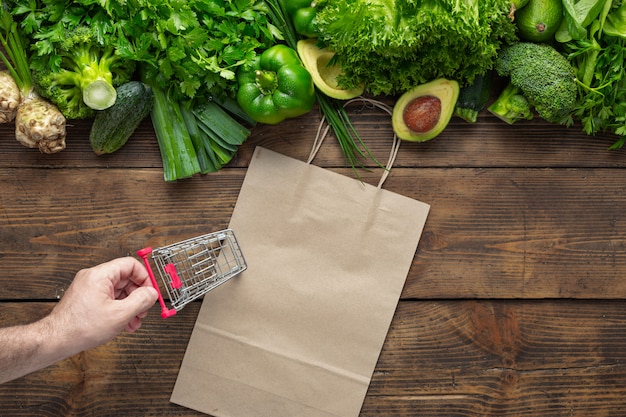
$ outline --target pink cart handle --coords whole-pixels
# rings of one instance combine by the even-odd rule
[[[174,316],[176,313],[176,309],[168,309],[165,303],[158,285],[148,260],[148,255],[153,252],[151,247],[148,247],[137,251],[138,256],[142,258],[146,267],[149,276],[151,280],[152,285],[156,290],[158,294],[158,300],[161,307],[161,317],[166,318]]]

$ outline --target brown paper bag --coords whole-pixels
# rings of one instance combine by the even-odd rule
[[[429,205],[260,147],[255,150],[229,225],[235,232],[249,267],[242,274],[205,296],[171,398],[172,402],[218,417],[287,417],[358,416],[428,214]]]

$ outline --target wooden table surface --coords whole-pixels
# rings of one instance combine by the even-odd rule
[[[586,137],[578,127],[564,128],[537,119],[509,126],[483,111],[475,126],[455,118],[439,137],[422,145],[404,142],[384,188],[431,204],[431,211],[362,408],[361,416],[626,416],[626,240],[626,154],[608,150],[615,136]],[[159,246],[227,227],[254,147],[259,145],[305,161],[319,122],[317,108],[307,115],[275,126],[257,126],[232,163],[220,172],[173,183],[164,183],[159,151],[149,119],[144,122],[128,144],[114,155],[98,157],[92,153],[87,140],[89,123],[82,121],[68,127],[67,149],[58,155],[44,155],[15,143],[11,126],[0,127],[0,326],[24,323],[44,316],[63,294],[77,270],[150,246]],[[0,387],[0,416],[202,416],[168,401],[201,303],[193,302],[172,319],[162,320],[156,305],[138,333],[122,335],[107,344]],[[384,161],[391,145],[390,117],[379,111],[356,105],[348,108],[353,121],[374,153]],[[334,139],[329,138],[314,163],[351,176]],[[366,182],[376,183],[382,172],[376,169],[359,173]]]

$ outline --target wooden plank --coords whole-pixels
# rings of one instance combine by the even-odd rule
[[[401,301],[394,318],[361,412],[361,416],[489,416],[500,417],[526,415],[545,416],[592,416],[622,415],[626,409],[626,322],[622,302],[581,300],[541,301],[447,301]],[[0,407],[4,414],[14,416],[59,416],[82,415],[115,417],[150,416],[199,416],[203,415],[168,402],[200,303],[192,303],[171,319],[161,320],[156,309],[152,311],[141,330],[133,335],[124,334],[110,343],[13,382],[0,386]],[[3,323],[19,323],[38,316],[51,307],[46,303],[4,303],[0,316]]]
[[[400,304],[379,361],[361,415],[426,416],[521,416],[590,416],[623,415],[626,410],[626,342],[623,302],[551,301],[523,301],[405,302]]]
[[[431,211],[402,297],[409,298],[622,298],[626,295],[626,242],[625,231],[626,184],[617,180],[622,171],[611,169],[418,169],[396,168],[384,186],[388,189],[431,204]],[[0,251],[3,266],[1,299],[54,299],[61,295],[77,270],[120,256],[131,254],[146,246],[156,247],[227,227],[246,169],[228,169],[206,177],[165,185],[157,168],[148,170],[108,169],[0,169],[3,191],[0,195],[0,232],[3,244]],[[364,182],[377,183],[380,171],[362,173]],[[353,174],[349,168],[335,170],[348,176]]]
[[[169,403],[169,399],[199,307],[199,303],[192,303],[170,320],[161,320],[157,307],[153,308],[142,329],[132,334],[123,333],[118,338],[103,346],[84,352],[36,373],[0,386],[0,414],[14,416],[108,416],[197,416],[201,415]],[[33,318],[41,316],[41,311],[50,311],[52,303],[3,303],[0,313],[0,322],[10,325],[29,321]]]
[[[135,254],[137,250],[147,246],[157,247],[227,227],[243,177],[243,170],[231,170],[214,174],[211,181],[200,178],[196,181],[164,185],[161,170],[88,169],[62,170],[45,169],[41,170],[9,169],[0,171],[0,181],[3,185],[3,191],[0,195],[0,207],[3,215],[0,219],[0,230],[3,244],[0,251],[4,272],[2,298],[21,298],[50,299],[58,297],[69,283],[77,270],[120,256]],[[16,285],[15,277],[27,277]]]
[[[569,128],[545,122],[537,118],[531,121],[522,121],[510,126],[484,111],[475,125],[454,117],[443,133],[432,141],[421,143],[403,142],[395,166],[402,167],[625,167],[626,161],[622,151],[611,151],[607,149],[617,138],[612,135],[599,135],[592,137],[585,135],[577,125]],[[25,148],[16,142],[12,125],[0,125],[0,167],[86,167],[157,168],[163,165],[150,119],[145,119],[124,148],[111,155],[97,156],[91,151],[88,140],[91,120],[72,121],[68,129],[67,149],[56,155],[44,155],[35,150]],[[261,145],[302,160],[307,159],[321,119],[319,110],[315,109],[306,115],[282,122],[279,126],[267,125],[255,125],[249,138],[229,167],[246,167],[255,146]],[[389,117],[383,112],[359,105],[347,108],[353,123],[375,156],[384,162],[389,154],[393,134]],[[346,166],[335,138],[330,136],[316,160],[317,164],[327,167]],[[367,166],[373,166],[372,161],[366,160]]]
[[[596,169],[546,170],[475,170],[451,169],[447,170],[396,170],[385,185],[392,190],[411,190],[408,196],[430,203],[431,210],[404,293],[405,297],[432,298],[624,298],[626,288],[623,276],[626,269],[626,239],[623,233],[626,221],[620,213],[625,203],[626,189],[624,185],[614,181],[617,171]]]

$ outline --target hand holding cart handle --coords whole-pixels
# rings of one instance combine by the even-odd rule
[[[137,251],[138,256],[142,258],[152,283],[158,294],[158,300],[161,306],[161,317],[167,318],[175,315],[184,305],[203,296],[208,292],[247,269],[247,265],[233,231],[227,229],[188,239],[158,248],[147,247]],[[161,293],[161,288],[166,292],[172,309],[166,307],[165,302]],[[159,288],[158,277],[163,285]],[[151,267],[152,262],[155,266],[154,273]]]
[[[161,317],[166,318],[174,316],[176,313],[176,309],[168,309],[165,303],[151,267],[148,259],[148,255],[153,252],[151,247],[147,247],[137,251],[138,256],[142,258],[146,267],[148,273],[153,286],[156,290],[158,294],[158,300],[161,307]]]

